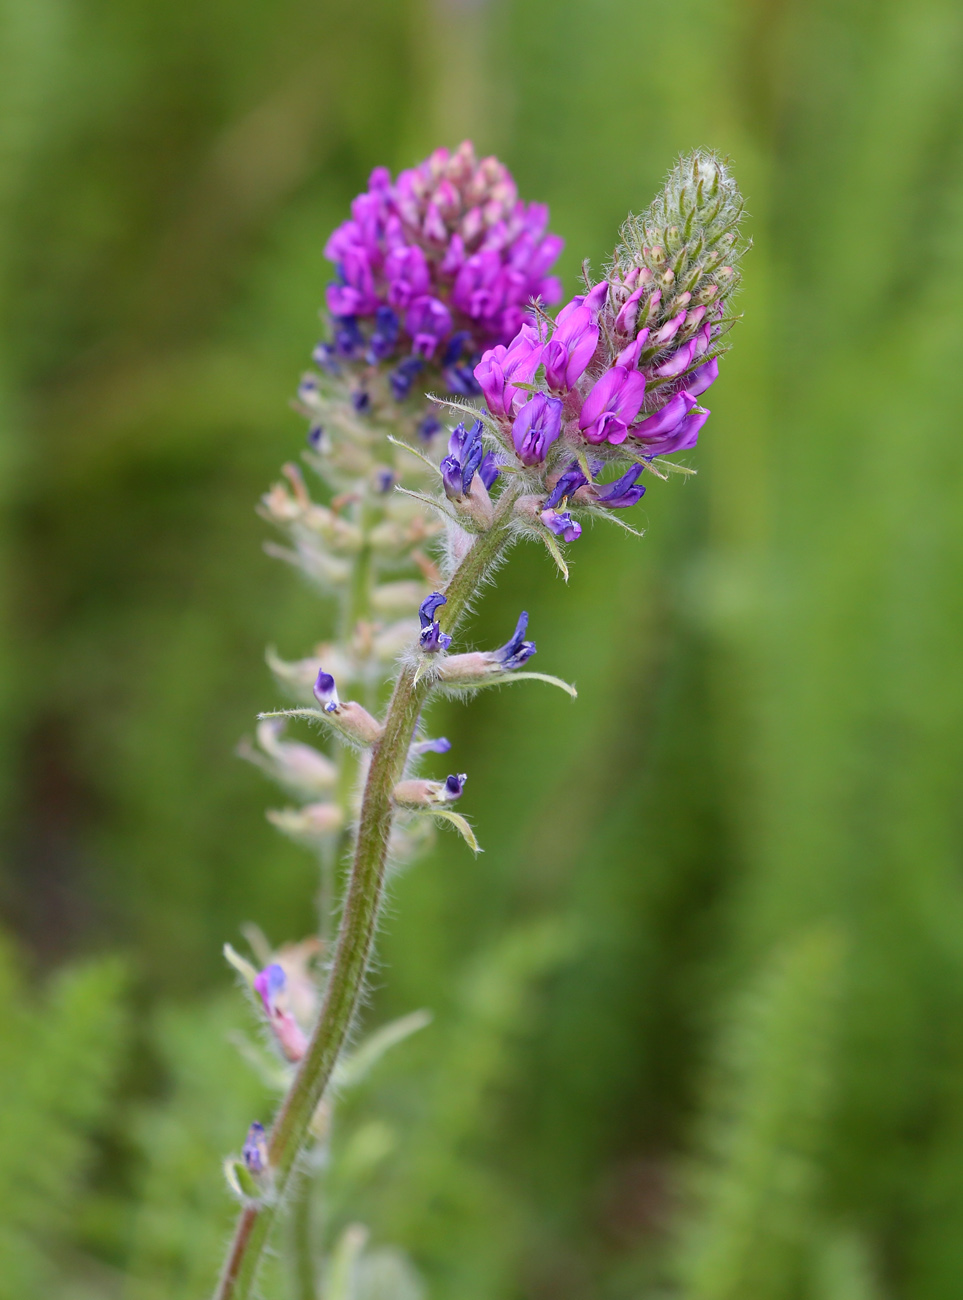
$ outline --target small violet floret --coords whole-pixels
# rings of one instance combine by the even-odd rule
[[[452,432],[448,443],[449,454],[442,461],[440,466],[446,495],[452,499],[461,499],[469,493],[473,477],[480,468],[484,457],[481,422],[477,421],[468,429],[460,422]]]
[[[467,778],[467,774],[452,774],[447,777],[444,786],[444,796],[449,800],[453,801],[459,798],[462,794]]]
[[[571,542],[578,539],[582,533],[581,525],[567,512],[559,512],[552,508],[547,508],[542,510],[539,517],[542,523],[554,534],[566,542]]]
[[[587,485],[588,481],[576,460],[571,462],[567,469],[560,476],[545,503],[545,508],[553,509],[571,497],[581,488]]]
[[[321,669],[318,674],[313,687],[313,694],[324,711],[330,713],[337,712],[340,704],[334,676]]]
[[[553,335],[543,350],[546,379],[550,387],[557,391],[572,389],[584,373],[595,353],[600,338],[599,314],[608,293],[608,281],[602,281],[591,289],[587,296],[577,296],[559,313]]]
[[[587,441],[596,445],[606,441],[616,445],[623,442],[628,432],[628,427],[636,417],[643,401],[646,383],[645,377],[637,370],[631,370],[621,366],[614,366],[603,374],[590,391],[584,403],[578,424]]]
[[[447,650],[451,643],[451,636],[441,632],[439,623],[434,617],[437,609],[447,603],[447,598],[440,593],[431,593],[422,603],[419,610],[419,616],[421,624],[420,643],[421,649],[427,653],[434,653],[440,650]]]
[[[510,640],[503,646],[491,653],[491,658],[506,670],[514,670],[520,668],[536,651],[536,643],[524,639],[527,630],[529,615],[524,610],[520,615],[514,632]]]
[[[637,480],[643,471],[643,465],[635,464],[623,475],[612,483],[602,486],[597,486],[595,496],[597,503],[607,508],[625,508],[635,505],[645,493],[645,486],[637,484]]]
[[[536,393],[519,410],[512,427],[512,437],[516,452],[523,465],[532,466],[543,463],[550,447],[560,436],[563,404],[559,399],[549,397],[542,393]]]
[[[250,1127],[242,1151],[242,1159],[249,1173],[256,1176],[264,1173],[268,1165],[268,1151],[266,1135],[264,1126],[255,1120]]]

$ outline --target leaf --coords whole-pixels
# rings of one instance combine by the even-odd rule
[[[488,431],[495,436],[501,446],[502,437],[500,428],[491,415],[485,410],[474,406],[469,403],[450,398],[442,398],[432,394],[427,394],[428,398],[434,403],[471,416],[475,420],[479,420]]]
[[[440,469],[426,456],[421,451],[400,439],[399,439],[388,433],[387,441],[405,451],[420,460],[431,470],[437,475],[440,475]]]
[[[449,822],[457,829],[473,852],[477,854],[482,851],[468,821],[461,815],[447,809],[437,808],[430,808],[425,811],[432,817]]]
[[[319,710],[305,707],[262,712],[257,715],[257,720],[262,720],[275,717],[299,717],[323,721],[327,721],[326,715]]]
[[[569,577],[569,570],[561,550],[555,540],[551,533],[546,530],[541,534],[541,538],[555,562],[564,580],[568,583]]]
[[[428,1025],[432,1019],[432,1013],[424,1008],[391,1021],[368,1036],[353,1052],[339,1060],[334,1071],[334,1083],[340,1087],[351,1087],[361,1082],[388,1051]]]
[[[604,510],[591,512],[592,513],[620,527],[634,536],[640,538],[645,536],[644,530],[637,530],[627,523],[613,512]]]
[[[253,988],[254,980],[257,974],[255,967],[239,954],[235,950],[230,943],[224,943],[223,948],[223,955],[227,961],[243,979],[249,987]]]
[[[567,693],[571,698],[576,699],[578,694],[574,686],[555,676],[535,671],[523,671],[519,670],[495,677],[491,684],[503,684],[521,680],[535,680],[544,682],[555,686]]]
[[[403,488],[396,484],[395,491],[420,501],[436,510],[460,527],[464,527],[463,521],[452,511],[442,504],[439,500],[421,492]]]

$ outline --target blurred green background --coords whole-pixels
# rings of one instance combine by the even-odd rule
[[[963,8],[952,0],[593,0],[368,0],[0,0],[0,483],[4,624],[0,660],[3,956],[0,966],[0,1300],[182,1300],[207,1295],[232,1213],[219,1162],[270,1104],[228,1038],[247,1016],[219,953],[252,920],[277,942],[311,930],[314,865],[263,820],[276,795],[231,750],[276,694],[262,661],[266,642],[295,658],[326,633],[327,610],[264,553],[253,502],[305,435],[287,403],[318,334],[326,238],[376,163],[398,168],[467,135],[512,166],[524,196],[549,202],[570,293],[583,256],[600,265],[627,210],[645,207],[677,153],[702,144],[730,154],[753,216],[738,326],[690,479],[649,487],[643,542],[599,527],[578,542],[568,589],[543,554],[520,551],[476,614],[476,636],[494,644],[527,606],[543,669],[578,681],[578,703],[533,687],[438,711],[471,778],[466,803],[487,852],[475,861],[452,836],[394,885],[368,1023],[430,1006],[435,1022],[386,1061],[346,1109],[326,1234],[357,1218],[412,1258],[433,1300],[956,1300],[963,1289],[963,441]],[[281,1272],[264,1286],[270,1300],[293,1294]]]

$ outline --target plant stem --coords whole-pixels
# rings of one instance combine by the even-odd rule
[[[403,774],[418,718],[431,688],[430,674],[416,681],[416,666],[407,665],[397,679],[380,740],[373,749],[362,804],[353,861],[340,927],[321,1011],[305,1055],[273,1125],[269,1146],[269,1160],[275,1181],[272,1201],[248,1205],[242,1210],[214,1300],[248,1300],[279,1202],[284,1198],[297,1157],[308,1137],[310,1125],[353,1021],[370,960],[382,900],[387,848],[393,817],[392,790]],[[453,631],[512,536],[510,521],[518,490],[507,486],[497,502],[492,529],[476,538],[445,588],[448,603],[440,612],[448,631]]]

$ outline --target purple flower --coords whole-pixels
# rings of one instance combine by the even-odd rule
[[[440,466],[446,495],[451,499],[460,499],[468,494],[475,473],[480,470],[484,457],[481,422],[477,421],[468,430],[463,422],[458,424],[449,438],[449,454],[442,461]]]
[[[549,448],[560,435],[563,403],[558,399],[548,397],[543,393],[536,393],[520,409],[513,423],[512,436],[517,455],[524,465],[533,466],[544,462]]]
[[[527,383],[531,381],[541,361],[542,346],[532,325],[524,324],[507,349],[500,344],[486,352],[474,370],[474,376],[478,383],[491,413],[497,417],[512,418],[515,401],[521,396],[521,390],[513,386],[512,381]]]
[[[645,445],[644,451],[647,458],[657,455],[667,455],[678,451],[689,450],[697,444],[699,433],[709,416],[710,411],[696,407],[687,413],[673,429],[657,442],[650,442]]]
[[[524,639],[528,624],[528,613],[523,611],[519,618],[514,632],[509,642],[495,651],[491,652],[491,658],[506,670],[513,670],[521,667],[536,651],[536,643]]]
[[[567,512],[559,512],[552,508],[547,508],[542,510],[539,517],[542,523],[553,533],[567,542],[571,542],[579,538],[582,530],[580,524]]]
[[[608,508],[625,508],[635,505],[645,493],[645,485],[637,485],[637,480],[643,471],[643,465],[634,464],[625,474],[610,484],[596,487],[595,498],[598,504]]]
[[[714,357],[708,362],[696,369],[687,379],[685,385],[686,391],[694,397],[698,397],[712,385],[718,377],[719,371],[718,359]]]
[[[662,409],[631,427],[630,432],[632,437],[644,440],[662,437],[674,429],[696,404],[696,398],[686,391],[678,392]]]
[[[661,378],[675,378],[688,368],[696,354],[696,339],[692,339],[683,345],[665,361],[653,369],[653,374]]]
[[[410,307],[405,318],[405,326],[413,341],[413,351],[415,355],[431,359],[440,341],[448,332],[451,326],[451,315],[447,307],[437,298],[426,296],[415,299]]]
[[[553,509],[589,482],[576,460],[572,462],[559,478],[545,504],[545,509]]]
[[[463,792],[464,786],[467,780],[467,774],[452,774],[447,777],[444,786],[444,794],[447,799],[453,801],[459,798]]]
[[[490,491],[499,476],[500,472],[496,458],[493,452],[487,452],[483,458],[479,467],[478,473],[486,489]]]
[[[600,330],[598,318],[608,292],[608,281],[601,281],[585,297],[577,296],[559,313],[551,339],[545,344],[543,356],[547,383],[552,389],[560,391],[573,388],[588,366],[598,345]]]
[[[592,388],[585,400],[579,420],[579,426],[588,441],[596,445],[606,441],[616,445],[624,441],[630,425],[640,409],[645,393],[646,378],[638,371],[616,366],[605,372]]]
[[[548,214],[545,206],[519,201],[515,183],[506,168],[494,158],[478,159],[468,141],[452,153],[440,149],[415,168],[401,173],[394,182],[384,167],[372,171],[367,191],[352,202],[350,219],[334,230],[324,252],[336,266],[336,279],[327,292],[329,310],[337,317],[350,317],[374,326],[366,345],[371,365],[408,348],[429,359],[444,355],[441,350],[456,321],[469,358],[515,336],[528,306],[535,297],[552,304],[561,297],[557,281],[548,274],[561,249],[562,240],[546,232]],[[439,363],[454,391],[464,392],[472,379],[457,357]],[[398,329],[386,328],[390,318],[378,316],[386,308],[400,318]],[[440,305],[441,309],[414,306],[423,298]]]
[[[272,963],[262,970],[255,978],[253,984],[254,990],[261,998],[265,1011],[269,1017],[273,1016],[277,1008],[277,999],[286,987],[286,977],[283,967],[277,963]]]
[[[422,650],[427,653],[435,653],[439,650],[447,650],[451,643],[451,636],[441,632],[439,623],[434,616],[437,609],[447,603],[447,599],[442,593],[431,593],[422,603],[419,609],[419,617],[421,625],[421,631],[419,640]]]
[[[325,712],[335,712],[338,708],[340,703],[334,677],[322,669],[318,674],[313,687],[313,694]]]
[[[418,432],[420,437],[426,442],[430,442],[434,436],[441,428],[441,422],[434,415],[428,415],[421,420],[418,426]]]
[[[426,739],[417,741],[411,745],[411,753],[415,755],[422,755],[426,753],[435,753],[440,754],[447,753],[451,748],[451,743],[446,737],[441,737],[434,739]]]
[[[265,1129],[261,1123],[254,1121],[250,1127],[242,1151],[242,1160],[248,1171],[254,1175],[260,1175],[266,1170],[268,1163],[268,1150]]]
[[[369,364],[374,364],[390,356],[395,347],[398,337],[400,326],[399,318],[391,307],[382,305],[377,308],[375,315],[376,327],[370,338],[366,358]]]
[[[409,395],[414,379],[423,367],[423,361],[417,357],[410,357],[400,363],[400,365],[388,376],[393,395],[398,402],[402,401]]]

